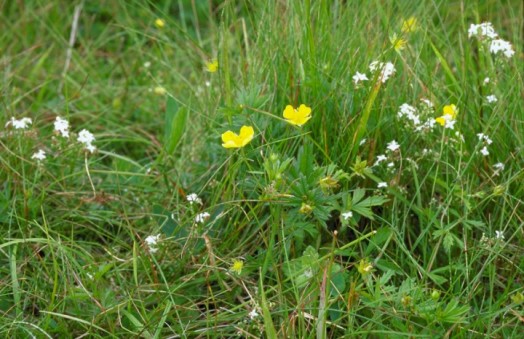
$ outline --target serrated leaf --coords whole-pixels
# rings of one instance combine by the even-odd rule
[[[466,323],[465,317],[467,312],[469,311],[470,307],[466,305],[460,306],[457,300],[453,298],[447,305],[443,311],[437,312],[437,319],[442,322],[447,323],[451,323],[455,324],[460,323]]]
[[[365,190],[360,188],[357,188],[354,192],[353,194],[352,203],[354,205],[358,204],[361,201],[365,194]]]
[[[444,249],[445,249],[448,254],[454,244],[455,240],[452,234],[448,233],[444,236],[443,243]]]
[[[371,196],[358,203],[359,206],[367,206],[365,207],[378,206],[382,205],[386,202],[390,200],[386,198],[381,196]]]
[[[374,220],[374,218],[373,213],[369,207],[357,206],[353,206],[352,211],[353,211],[363,216],[372,220]]]

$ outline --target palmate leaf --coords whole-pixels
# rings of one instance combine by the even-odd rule
[[[371,196],[364,199],[365,193],[364,189],[359,188],[354,191],[353,196],[349,204],[351,210],[369,219],[374,220],[374,214],[371,209],[371,207],[376,206],[380,206],[390,200],[386,198],[381,196]]]
[[[443,310],[436,312],[436,319],[443,323],[450,323],[454,324],[463,323],[467,323],[466,316],[469,311],[470,307],[466,305],[460,306],[457,300],[453,298],[447,305]]]

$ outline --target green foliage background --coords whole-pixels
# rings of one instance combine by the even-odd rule
[[[0,84],[2,125],[12,117],[31,117],[34,123],[28,131],[0,130],[0,333],[6,337],[171,337],[443,337],[514,337],[523,332],[523,200],[524,92],[523,71],[524,11],[522,1],[345,1],[341,0],[219,1],[42,1],[0,1]],[[420,107],[420,98],[427,98],[436,105],[431,117],[440,116],[443,106],[454,103],[459,109],[456,127],[465,140],[442,128],[418,135],[396,116],[403,102]],[[469,24],[490,21],[501,38],[511,42],[516,52],[512,59],[493,57],[477,39],[467,39]],[[85,127],[95,134],[98,152],[86,155],[76,143],[53,136],[52,124],[57,114],[68,119],[75,134]],[[227,130],[238,131],[242,125],[255,126],[254,140],[241,150],[225,150],[219,136]],[[301,128],[294,128],[281,119],[284,106],[305,104],[313,109],[313,118]],[[375,60],[394,62],[397,74],[379,87],[367,68]],[[389,40],[393,34],[401,35],[402,20],[414,16],[419,29],[404,36],[408,42],[405,50],[395,51]],[[402,150],[388,154],[395,165],[393,170],[373,165],[390,140],[397,140]],[[477,133],[485,133],[493,140],[488,157],[481,157]],[[152,252],[144,240],[152,234],[162,234],[158,252]],[[356,71],[368,73],[369,81],[355,89],[352,78]],[[39,147],[47,150],[48,158],[39,166],[30,156]],[[220,64],[218,73],[205,72],[206,63],[216,58]],[[245,261],[241,274],[230,271],[234,259]],[[70,41],[75,9],[79,12],[78,29]],[[186,198],[195,191],[203,204],[189,204]],[[193,222],[202,211],[211,215],[204,224]],[[485,102],[490,93],[498,97],[496,105]],[[164,87],[167,95],[155,95],[155,87]],[[154,25],[156,18],[166,20],[163,29]],[[503,162],[505,169],[496,173],[493,164]],[[377,189],[378,182],[387,182],[388,189]],[[347,220],[341,214],[349,210],[354,216]],[[503,232],[505,239],[496,239],[496,231]]]

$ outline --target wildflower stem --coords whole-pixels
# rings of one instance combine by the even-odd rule
[[[360,120],[354,135],[352,143],[352,151],[348,155],[345,162],[345,166],[349,166],[350,161],[355,157],[357,152],[360,145],[360,142],[366,131],[367,127],[367,123],[369,119],[372,108],[381,87],[382,81],[379,79],[375,78],[375,83],[366,104]]]

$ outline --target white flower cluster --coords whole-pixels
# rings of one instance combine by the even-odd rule
[[[365,73],[359,73],[358,70],[352,78],[355,85],[356,86],[358,86],[360,82],[369,80],[366,75]]]
[[[78,133],[77,141],[83,144],[84,144],[85,149],[86,149],[91,153],[93,153],[96,149],[96,147],[91,143],[96,140],[95,139],[94,135],[92,133],[85,129],[84,129]]]
[[[69,138],[69,122],[59,116],[57,116],[55,121],[54,124],[54,130],[63,137],[65,138]]]
[[[348,211],[343,213],[342,214],[342,218],[346,221],[353,217],[353,215],[352,211]]]
[[[432,129],[436,124],[435,118],[430,117],[426,117],[426,114],[421,115],[417,109],[417,108],[406,103],[404,103],[399,107],[399,111],[397,113],[398,118],[407,120],[408,125],[412,125],[415,131],[418,132],[426,131]],[[433,105],[430,100],[424,99],[420,100],[427,106],[422,109],[422,113],[427,113],[432,112]]]
[[[477,24],[471,24],[469,29],[468,30],[468,36],[470,39],[473,35],[474,36],[480,39],[486,38],[493,39],[497,37],[498,35],[495,31],[491,23],[489,22],[483,22],[485,23]]]
[[[381,80],[383,84],[384,83],[394,74],[396,70],[393,64],[390,62],[385,63],[377,61],[373,61],[369,66],[370,71],[373,73],[377,72],[375,71],[380,71],[379,80]]]
[[[195,203],[202,205],[202,200],[200,199],[196,193],[192,193],[188,195],[187,196],[186,198],[190,205],[193,205]]]
[[[478,133],[477,136],[479,140],[479,142],[481,142],[483,143],[483,147],[480,151],[480,153],[484,156],[490,155],[488,150],[487,147],[488,146],[492,144],[492,140],[486,135],[482,133]]]
[[[197,223],[204,223],[208,218],[209,220],[210,214],[208,212],[204,212],[197,215],[196,214],[195,221]]]
[[[59,116],[57,116],[54,122],[54,132],[64,138],[69,138],[70,134],[69,130],[70,126],[69,121]],[[92,153],[97,149],[93,144],[95,138],[93,134],[85,129],[80,131],[77,138],[78,142],[82,143],[87,150]],[[18,119],[12,118],[5,124],[5,128],[8,128],[10,126],[16,130],[27,129],[33,122],[31,118],[25,117]],[[31,158],[32,159],[39,161],[46,159],[46,153],[44,150],[40,149],[32,155]]]
[[[387,166],[388,170],[393,171],[395,168],[395,161],[394,163],[395,157],[393,153],[394,153],[400,149],[400,145],[398,144],[396,140],[393,140],[387,144],[387,149],[385,153],[385,154],[378,155],[376,160],[373,166],[377,166],[381,163],[383,162],[387,162]],[[387,183],[379,183],[378,188],[382,188],[387,187]]]
[[[504,170],[505,166],[503,163],[499,162],[493,165],[494,170],[495,168],[493,175],[496,176],[497,176]]]
[[[490,52],[495,55],[501,52],[508,58],[511,58],[515,53],[510,42],[500,39],[496,39],[491,41],[490,46]]]
[[[18,120],[13,117],[11,117],[11,120],[6,123],[5,126],[6,128],[11,125],[13,128],[18,129],[25,129],[30,125],[32,124],[32,119],[30,118],[25,117]]]
[[[468,30],[468,37],[470,38],[474,36],[481,40],[486,40],[489,44],[489,49],[492,54],[496,55],[500,53],[504,54],[507,58],[511,58],[515,53],[511,44],[511,43],[502,39],[497,39],[498,35],[495,31],[491,23],[486,22],[479,24],[471,24]]]
[[[46,157],[45,151],[41,149],[39,150],[31,156],[31,159],[36,159],[34,160],[40,161],[44,160]]]
[[[155,235],[148,235],[150,236],[146,237],[145,242],[147,245],[150,253],[154,253],[158,251],[157,244],[159,242],[161,235],[159,234]]]
[[[498,100],[496,96],[494,95],[488,95],[486,98],[487,102],[490,103],[496,103]]]

